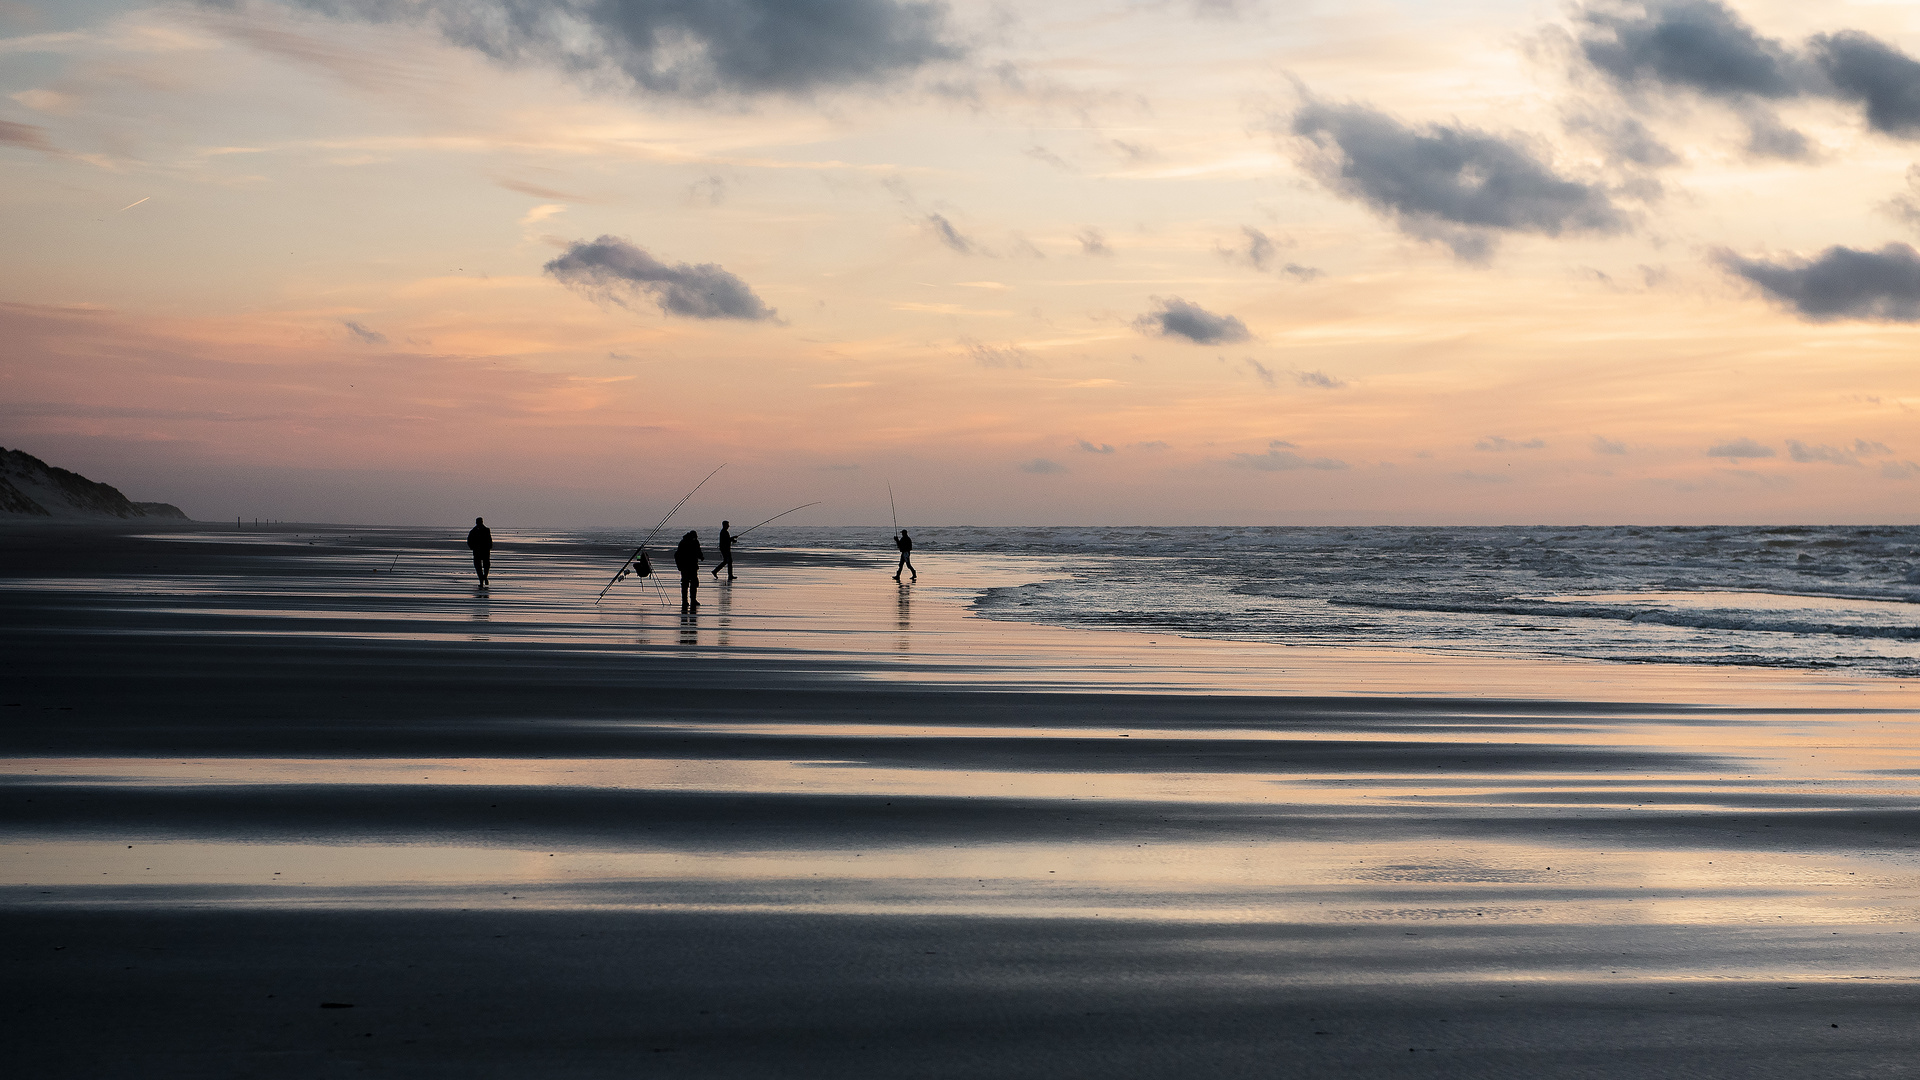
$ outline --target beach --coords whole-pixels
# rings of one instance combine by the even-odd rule
[[[620,544],[502,532],[491,591],[477,591],[452,532],[287,525],[270,530],[148,525],[149,533],[47,526],[6,530],[0,868],[13,1055],[38,1075],[1057,1076],[1861,1077],[1906,1075],[1919,1054],[1920,710],[1910,680],[1855,673],[1230,640],[981,617],[980,595],[1061,576],[1046,560],[921,549],[919,583],[895,585],[890,551],[742,548],[739,581],[707,584],[691,617],[633,578],[595,599],[620,559]]]

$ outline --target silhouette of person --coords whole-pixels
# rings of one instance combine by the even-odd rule
[[[481,587],[487,587],[490,570],[490,554],[493,543],[490,529],[485,526],[483,518],[476,517],[474,526],[467,536],[466,542],[472,552],[476,574]]]
[[[894,540],[895,545],[900,553],[900,561],[892,580],[899,581],[902,570],[911,572],[912,580],[917,581],[917,571],[911,563],[911,555],[913,548],[913,542],[907,531],[902,529]]]
[[[730,531],[730,522],[723,520],[718,542],[721,561],[712,569],[712,573],[717,579],[723,567],[727,572],[727,580],[734,580],[736,576],[733,572],[733,560],[732,555],[733,537]]]
[[[681,575],[680,586],[683,610],[698,607],[697,593],[699,585],[698,574],[700,564],[704,559],[704,552],[700,546],[696,531],[689,531],[682,537],[674,553],[675,564]]]

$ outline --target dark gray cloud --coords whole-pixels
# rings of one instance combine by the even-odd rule
[[[1573,12],[1575,40],[1581,59],[1634,100],[1683,92],[1731,105],[1748,125],[1747,151],[1757,156],[1804,160],[1814,157],[1818,150],[1805,135],[1782,124],[1772,111],[1773,104],[1805,99],[1835,99],[1861,107],[1869,128],[1896,137],[1920,140],[1920,63],[1893,45],[1855,29],[1811,36],[1801,48],[1764,36],[1719,0],[1659,0],[1634,6],[1591,1]]]
[[[1746,98],[1783,99],[1795,96],[1800,89],[1793,53],[1780,41],[1761,37],[1738,14],[1716,0],[1657,0],[1640,5],[1589,4],[1575,11],[1576,39],[1585,61],[1623,87],[1634,89],[1684,88],[1708,97],[1734,101]]]
[[[1629,224],[1602,186],[1563,178],[1523,143],[1470,128],[1437,124],[1414,128],[1366,106],[1309,100],[1292,117],[1291,129],[1306,147],[1301,163],[1325,185],[1392,218],[1410,235],[1447,244],[1461,258],[1480,262],[1490,255],[1498,232],[1518,232],[1556,236],[1566,232],[1617,233]]]
[[[1036,458],[1019,464],[1018,468],[1022,471],[1032,474],[1055,474],[1068,472],[1067,467],[1051,460],[1043,458]]]
[[[1749,259],[1722,248],[1713,257],[1723,268],[1759,286],[1765,293],[1812,321],[1851,319],[1896,322],[1920,322],[1920,254],[1904,243],[1890,243],[1877,251],[1864,251],[1842,246],[1831,246],[1814,259],[1789,258],[1776,261]]]
[[[341,320],[342,325],[355,337],[364,343],[376,345],[388,343],[388,339],[385,335],[369,328],[357,322],[346,320]]]
[[[1705,451],[1708,456],[1736,459],[1767,458],[1773,457],[1777,454],[1773,447],[1760,443],[1749,437],[1742,437],[1711,446]]]
[[[1307,469],[1331,471],[1348,469],[1348,465],[1343,461],[1324,457],[1309,458],[1295,452],[1293,444],[1280,440],[1272,440],[1266,452],[1259,454],[1235,453],[1228,462],[1235,467],[1252,469],[1260,471],[1288,471]]]
[[[1176,296],[1164,299],[1157,297],[1151,298],[1158,308],[1136,318],[1132,325],[1143,333],[1182,338],[1197,344],[1206,345],[1232,343],[1247,340],[1251,335],[1242,321],[1232,315],[1218,315]]]
[[[1609,439],[1599,435],[1595,435],[1590,446],[1595,454],[1608,455],[1624,455],[1628,453],[1628,448],[1623,442]]]
[[[924,222],[929,231],[944,245],[958,253],[965,255],[972,255],[982,253],[977,244],[963,234],[943,215],[935,213],[925,215]]]
[[[1252,373],[1266,386],[1271,387],[1275,385],[1275,376],[1273,371],[1253,358],[1249,357],[1244,359],[1244,362]]]
[[[1907,138],[1920,137],[1920,63],[1879,39],[1857,31],[1844,31],[1831,35],[1817,35],[1809,40],[1810,51],[1838,97],[1864,105],[1867,124],[1879,132]]]
[[[1819,81],[1804,57],[1781,41],[1761,36],[1739,15],[1717,0],[1659,0],[1636,6],[1592,2],[1574,12],[1577,44],[1584,60],[1630,96],[1638,98],[1679,92],[1719,101],[1733,107],[1749,128],[1745,148],[1754,157],[1805,161],[1817,156],[1817,148],[1805,135],[1781,123],[1769,103],[1797,99]]]
[[[1112,445],[1102,443],[1096,444],[1084,439],[1076,439],[1076,449],[1082,452],[1105,455],[1114,453],[1115,449]]]
[[[57,149],[47,137],[44,129],[35,125],[0,120],[0,145],[11,145],[51,154],[58,153]]]
[[[835,88],[888,83],[928,65],[963,58],[968,50],[951,37],[945,4],[915,0],[295,0],[303,6],[337,18],[428,24],[452,43],[512,64],[538,64],[597,81],[617,81],[646,92],[695,98],[723,94],[806,94]]]
[[[1320,371],[1296,371],[1295,380],[1299,385],[1319,389],[1338,389],[1346,386],[1345,381]]]
[[[1075,238],[1079,241],[1083,254],[1092,257],[1113,257],[1115,253],[1108,244],[1102,232],[1096,228],[1088,227],[1076,234]]]
[[[545,264],[544,270],[563,284],[598,301],[628,306],[631,300],[644,292],[666,313],[693,318],[779,321],[777,312],[767,307],[744,281],[716,264],[664,264],[642,249],[618,237],[604,235],[591,242],[579,241],[570,245],[564,254]]]

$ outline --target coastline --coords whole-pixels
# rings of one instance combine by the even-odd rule
[[[758,553],[693,621],[625,593],[613,608],[581,616],[571,581],[598,553],[551,549],[552,580],[499,560],[500,587],[481,599],[406,530],[315,530],[266,544],[211,529],[197,540],[52,542],[9,562],[4,697],[6,939],[16,963],[6,1008],[30,1026],[25,1061],[43,1073],[622,1075],[641,1065],[694,1075],[1046,1075],[1087,1070],[1272,1075],[1277,1059],[1298,1076],[1628,1076],[1681,1068],[1697,1076],[1865,1075],[1912,1060],[1920,935],[1909,904],[1920,846],[1912,692],[1807,673],[1694,671],[1184,640],[973,619],[964,598],[1000,569],[948,558],[911,593],[885,581],[885,558]],[[380,578],[388,549],[424,568]]]

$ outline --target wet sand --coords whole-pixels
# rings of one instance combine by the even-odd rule
[[[1127,1076],[1769,1077],[1909,1075],[1920,1056],[1920,717],[1910,686],[1797,673],[1283,647],[1049,628],[969,617],[974,588],[1031,579],[1049,567],[920,552],[921,585],[896,587],[884,556],[742,552],[740,581],[706,586],[692,620],[631,581],[594,606],[613,556],[592,544],[505,538],[490,593],[473,590],[457,541],[400,529],[178,530],[150,537],[44,527],[1,532],[0,641],[9,659],[0,689],[0,878],[9,1045],[36,1075],[250,1075]]]

